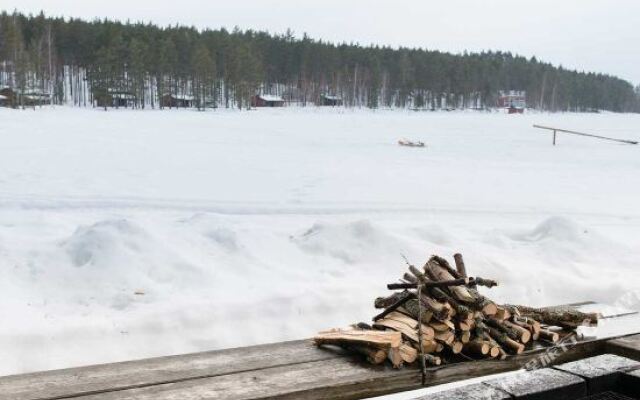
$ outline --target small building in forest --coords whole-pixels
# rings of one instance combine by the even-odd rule
[[[500,91],[498,95],[497,102],[497,108],[504,108],[518,112],[522,112],[526,107],[526,91],[510,90],[508,91]]]
[[[283,98],[279,96],[267,94],[261,94],[252,96],[251,101],[251,107],[282,107],[286,104]]]
[[[318,105],[325,106],[340,106],[344,103],[341,97],[335,95],[323,94],[320,97],[320,104]]]
[[[190,108],[194,106],[194,102],[195,100],[193,96],[172,94],[164,94],[161,99],[161,106],[168,108]]]
[[[17,105],[17,100],[16,102],[17,97],[15,92],[14,92],[12,88],[8,87],[4,87],[0,89],[0,106],[5,107],[16,107]]]
[[[38,106],[47,105],[51,104],[51,94],[43,92],[31,91],[22,95],[22,105],[29,107],[33,107]]]
[[[97,96],[96,101],[97,107],[111,107],[118,108],[122,107],[125,108],[134,107],[136,103],[136,98],[135,94],[127,91],[109,90],[106,95],[102,96]]]

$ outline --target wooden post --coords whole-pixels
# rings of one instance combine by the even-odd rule
[[[422,290],[423,286],[422,283],[418,283],[417,289],[418,305],[418,336],[419,354],[421,362],[421,378],[422,386],[426,386],[426,363],[422,338],[422,307],[421,302]]]
[[[457,253],[453,255],[457,271],[461,276],[462,278],[466,278],[467,276],[466,268],[461,253]]]
[[[553,130],[553,144],[555,147],[556,143],[556,130]]]

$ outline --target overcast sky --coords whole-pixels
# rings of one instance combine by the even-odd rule
[[[312,0],[176,0],[0,0],[0,8],[10,11],[35,12],[43,10],[49,15],[82,17],[91,19],[95,17],[137,21],[150,21],[161,25],[174,24],[194,25],[200,28],[238,27],[283,32],[290,27],[298,36],[305,32],[313,37],[337,41],[384,44],[396,46],[420,47],[454,52],[490,50],[506,50],[576,69],[609,73],[631,81],[635,84],[640,83],[640,0],[412,0]]]

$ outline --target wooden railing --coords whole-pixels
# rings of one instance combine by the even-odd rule
[[[389,366],[373,366],[338,348],[318,348],[309,340],[295,341],[167,357],[0,377],[0,399],[23,400],[152,400],[203,399],[256,400],[277,399],[356,400],[390,393],[422,388],[421,375],[417,366],[408,366],[402,369],[393,369]],[[545,360],[549,365],[568,362],[604,353],[608,342],[612,339],[639,333],[640,327],[640,314],[610,316],[608,323],[598,328],[597,337],[585,337],[572,344],[558,343],[534,348],[500,361],[492,359],[462,362],[427,368],[425,385],[430,386],[520,369],[536,360]],[[570,307],[598,309],[598,304],[580,303]]]
[[[556,138],[557,132],[565,133],[595,138],[599,139],[612,141],[624,143],[629,144],[637,145],[639,143],[636,141],[613,138],[574,131],[551,127],[543,126],[534,124],[532,127],[542,129],[549,130],[553,131],[553,145],[556,146]]]

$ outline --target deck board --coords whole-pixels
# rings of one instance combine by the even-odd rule
[[[344,352],[338,348],[318,349],[308,340],[296,341],[192,354],[10,376],[0,378],[0,400],[48,400],[72,398],[82,400],[148,399],[161,400],[194,399],[292,399],[296,398],[350,400],[419,388],[419,372],[411,367],[395,370],[387,366],[372,366],[353,356],[343,357]],[[487,360],[459,363],[430,368],[428,372],[428,384],[433,385],[519,369],[532,359],[540,359],[541,354],[549,354],[549,348],[541,347],[503,361]],[[566,349],[554,347],[554,364],[602,354],[609,339],[637,333],[640,329],[640,316],[627,315],[607,321],[599,330],[598,336],[580,342]]]
[[[636,360],[640,361],[640,334],[638,335],[629,336],[618,339],[612,340],[607,342],[607,351],[616,354]]]
[[[104,391],[120,390],[166,382],[176,382],[191,379],[238,373],[246,371],[331,359],[340,356],[338,351],[328,352],[317,348],[308,340],[295,341],[174,356],[161,357],[141,360],[66,369],[9,376],[0,378],[0,399],[25,400],[35,400],[54,399]]]
[[[340,357],[322,361],[311,362],[290,366],[284,366],[221,376],[150,386],[142,388],[79,397],[78,400],[185,400],[196,399],[203,400],[224,399],[233,400],[300,399],[319,400],[323,399],[346,400],[359,399],[407,390],[420,388],[420,378],[419,371],[412,367],[396,370],[386,366],[378,367],[354,361],[352,357]],[[528,354],[512,357],[503,361],[490,360],[458,363],[428,369],[428,386],[436,385],[464,379],[520,369],[530,360],[544,353],[546,349],[539,349]],[[554,363],[573,361],[602,351],[605,343],[601,339],[579,343],[554,359]]]

